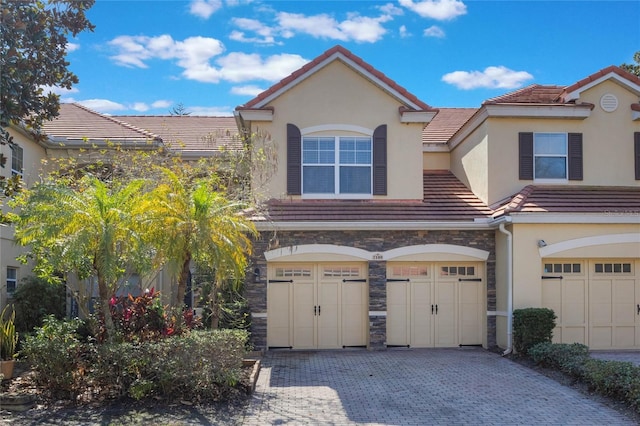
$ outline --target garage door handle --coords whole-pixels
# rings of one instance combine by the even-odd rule
[[[318,315],[317,314],[317,306],[314,306],[314,316]]]
[[[435,312],[437,316],[438,313],[438,306],[436,303],[435,308]]]
[[[321,313],[321,307],[319,304],[318,309],[318,315],[322,314]]]
[[[638,304],[637,307],[637,314],[640,315],[640,304]]]

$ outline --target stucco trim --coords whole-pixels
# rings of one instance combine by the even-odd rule
[[[488,258],[490,253],[487,251],[469,247],[449,244],[427,244],[423,245],[415,245],[393,249],[382,253],[383,259],[388,261],[393,260],[400,260],[402,257],[418,255],[427,255],[435,253],[442,253],[459,255],[468,257],[479,260],[486,261]]]
[[[276,222],[255,222],[256,228],[260,231],[270,231],[274,230],[285,231],[322,231],[331,230],[335,231],[352,230],[371,230],[375,231],[384,230],[479,230],[493,229],[489,221],[481,220],[465,222],[442,222],[420,221],[386,222],[370,221],[350,221],[340,222],[318,221]]]
[[[353,247],[325,244],[310,244],[304,245],[290,246],[272,250],[265,252],[264,254],[266,261],[286,261],[288,257],[305,254],[336,254],[364,260],[371,260],[372,254],[368,251]]]
[[[579,238],[577,239],[568,240],[548,245],[539,249],[539,253],[541,258],[547,257],[558,253],[577,248],[601,245],[614,244],[635,243],[640,244],[640,233],[627,233],[625,234],[612,234]],[[638,255],[640,255],[640,245],[639,247],[639,251]]]
[[[586,224],[633,224],[638,223],[639,212],[632,210],[627,211],[612,211],[601,214],[585,213],[586,214],[573,213],[510,213],[512,223],[517,224],[521,223],[532,224],[554,224],[563,223]]]
[[[579,98],[582,92],[586,91],[593,87],[598,85],[605,81],[610,79],[621,86],[631,91],[636,95],[640,95],[640,85],[636,84],[628,79],[621,76],[614,72],[610,72],[584,85],[573,91],[568,93],[564,96],[565,102],[568,102]]]
[[[322,124],[324,125],[313,126],[301,129],[301,135],[307,135],[313,133],[327,131],[341,131],[359,133],[368,136],[372,137],[374,130],[363,127],[354,125],[342,124]]]

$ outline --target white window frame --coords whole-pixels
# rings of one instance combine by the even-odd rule
[[[301,156],[302,154],[301,169],[301,178],[302,198],[317,199],[333,199],[337,198],[344,199],[360,199],[373,197],[373,140],[371,136],[367,135],[342,135],[338,136],[328,135],[304,135],[302,138]],[[334,175],[334,193],[305,193],[304,182],[304,172],[305,166],[329,166],[333,167]],[[353,167],[369,167],[369,185],[370,191],[367,193],[340,193],[340,166]],[[370,163],[366,164],[341,164],[340,159],[340,142],[341,138],[357,138],[369,140]],[[305,138],[333,138],[334,142],[334,163],[304,163],[304,146]]]
[[[24,149],[20,146],[14,143],[11,149],[11,175],[14,176],[18,175],[22,177],[24,168]],[[18,171],[16,162],[19,162],[20,169]]]
[[[9,266],[6,269],[6,286],[7,294],[11,295],[17,289],[18,281],[18,268]],[[9,287],[9,283],[13,283],[13,290],[10,291]],[[10,271],[13,271],[14,276],[10,278]]]
[[[534,180],[538,183],[563,183],[568,182],[569,167],[568,138],[568,133],[562,132],[535,132],[533,138],[533,166]],[[565,178],[538,178],[536,175],[536,159],[537,157],[551,158],[565,158]],[[542,135],[562,135],[564,139],[565,154],[536,154],[536,145],[537,137]]]

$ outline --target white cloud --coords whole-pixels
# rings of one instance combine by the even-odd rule
[[[211,107],[195,106],[186,108],[192,113],[189,115],[196,116],[233,116],[233,108],[229,107]]]
[[[265,90],[255,85],[248,85],[246,86],[238,86],[232,87],[231,92],[232,94],[245,96],[246,95],[255,97],[259,94]]]
[[[217,64],[221,66],[218,72],[221,79],[233,82],[238,82],[256,80],[277,81],[288,75],[308,62],[307,60],[298,55],[290,54],[284,54],[274,55],[263,59],[257,54],[247,54],[238,52],[234,52],[217,60]]]
[[[78,93],[79,91],[77,88],[73,87],[70,89],[63,88],[56,86],[41,86],[41,89],[42,87],[44,93],[48,93],[51,92],[58,95],[62,96],[67,95],[71,93]]]
[[[87,99],[89,100],[78,101],[76,102],[88,108],[99,112],[106,113],[114,111],[120,111],[129,109],[125,105],[105,99]]]
[[[350,14],[346,20],[339,22],[327,14],[322,14],[310,16],[294,13],[280,12],[277,16],[280,32],[283,37],[290,38],[299,33],[310,35],[315,38],[330,39],[344,41],[367,42],[375,42],[381,39],[387,31],[381,24],[392,19],[391,15],[385,14],[379,17],[373,18],[360,16],[356,14]]]
[[[461,0],[419,0],[415,2],[412,0],[399,0],[399,3],[404,7],[416,13],[424,18],[429,18],[437,20],[450,20],[467,13],[466,6]]]
[[[443,38],[445,37],[445,32],[439,27],[434,25],[424,30],[423,34],[428,37]]]
[[[399,29],[399,34],[401,38],[406,38],[411,36],[411,35],[408,31],[405,25],[402,25]]]
[[[190,13],[194,15],[202,18],[207,19],[214,13],[222,7],[222,0],[192,0],[189,6]]]
[[[188,79],[203,82],[216,83],[222,80],[237,82],[252,80],[276,81],[284,77],[305,64],[307,60],[298,55],[282,54],[264,58],[257,54],[231,53],[216,60],[215,65],[211,62],[214,57],[220,55],[224,50],[224,46],[219,40],[202,37],[191,37],[181,41],[174,40],[169,34],[155,37],[139,36],[119,36],[108,43],[118,51],[110,58],[121,66],[148,68],[147,62],[153,59],[172,60],[183,69],[182,76]]]
[[[268,26],[257,20],[245,18],[234,18],[231,22],[243,31],[233,31],[229,37],[233,40],[243,42],[249,42],[263,44],[275,44],[274,33],[274,28]],[[257,34],[259,37],[245,37],[245,31],[251,31]]]
[[[68,42],[66,45],[66,49],[67,53],[75,51],[79,49],[80,49],[80,44]]]
[[[387,3],[387,4],[380,6],[377,7],[380,11],[387,15],[399,16],[404,14],[404,10],[403,9],[396,6],[392,3]]]
[[[143,102],[134,102],[129,108],[138,112],[145,112],[149,110],[150,109],[149,105]]]
[[[482,71],[457,71],[446,74],[442,77],[442,81],[446,82],[455,86],[460,89],[467,90],[479,88],[491,88],[514,89],[522,86],[524,82],[533,78],[533,76],[527,72],[523,71],[514,71],[502,66],[491,66]]]
[[[156,100],[158,101],[154,101],[151,105],[151,107],[155,109],[162,108],[166,108],[170,107],[173,103],[172,101],[166,100]]]

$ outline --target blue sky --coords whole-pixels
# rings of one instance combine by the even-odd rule
[[[64,102],[77,102],[107,114],[165,115],[180,102],[194,115],[230,115],[234,109],[336,44],[344,46],[433,107],[477,107],[486,99],[535,83],[569,85],[607,66],[631,63],[634,52],[640,50],[640,1],[473,1],[451,0],[339,1],[179,0],[98,0],[87,15],[96,27],[94,32],[85,32],[70,40],[67,58],[80,81],[70,92],[57,90]]]

